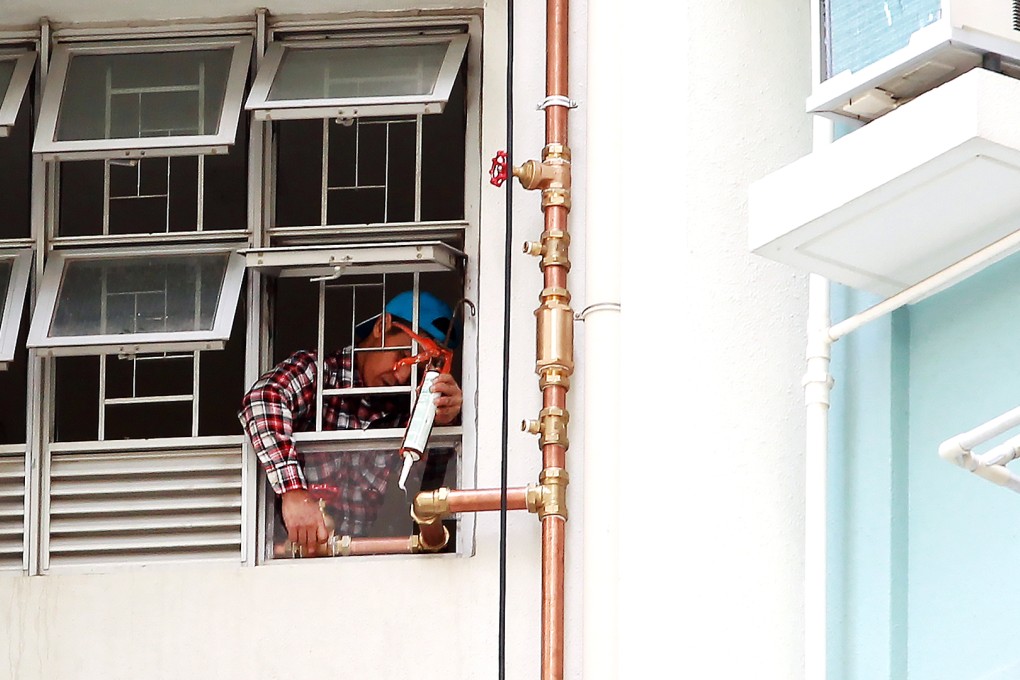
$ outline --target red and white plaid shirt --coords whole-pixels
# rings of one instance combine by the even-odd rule
[[[295,432],[315,430],[316,416],[316,352],[298,351],[262,376],[245,395],[238,416],[276,493],[305,488],[310,484],[327,484],[339,487],[339,501],[330,504],[337,510],[337,532],[341,535],[364,536],[376,518],[392,471],[401,462],[395,450],[300,454],[296,449],[291,434]],[[323,400],[323,430],[364,429],[371,427],[402,427],[407,421],[407,406],[400,407],[392,397],[327,396]],[[363,383],[352,366],[350,348],[326,356],[323,368],[323,389],[362,387]]]

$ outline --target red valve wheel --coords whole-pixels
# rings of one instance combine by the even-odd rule
[[[497,187],[501,187],[504,182],[509,178],[507,152],[503,150],[499,150],[496,154],[492,161],[489,173],[490,177],[490,183]]]

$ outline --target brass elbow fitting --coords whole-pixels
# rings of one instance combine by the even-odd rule
[[[530,485],[527,489],[527,505],[529,512],[538,513],[540,521],[550,515],[568,519],[568,513],[566,503],[566,488],[569,482],[569,476],[565,468],[551,467],[542,471],[539,478],[539,485]]]
[[[411,515],[415,522],[419,524],[433,524],[449,513],[449,488],[442,487],[433,491],[424,491],[417,494],[412,504]]]

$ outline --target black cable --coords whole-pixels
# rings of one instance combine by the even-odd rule
[[[510,358],[510,315],[512,259],[511,254],[512,242],[513,178],[510,174],[506,183],[505,252],[505,279],[503,331],[503,373],[501,471],[499,609],[498,656],[498,679],[505,680],[506,675],[506,610],[507,556],[507,503],[508,465]],[[506,161],[508,169],[512,168],[513,150],[513,59],[514,37],[514,0],[507,0],[507,53],[506,76]]]

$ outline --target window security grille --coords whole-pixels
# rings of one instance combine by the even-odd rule
[[[115,454],[71,452],[62,447],[50,455],[49,480],[44,507],[44,567],[142,563],[199,559],[240,561],[241,552],[242,457],[238,446],[151,451],[127,451]]]
[[[0,569],[22,569],[24,554],[25,461],[23,453],[19,455],[4,456],[0,457]]]

